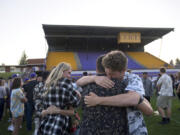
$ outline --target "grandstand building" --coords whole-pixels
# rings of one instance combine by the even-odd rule
[[[46,66],[47,70],[50,70],[60,62],[67,62],[71,64],[74,75],[79,76],[81,75],[83,71],[87,71],[89,73],[95,73],[96,65],[96,59],[99,55],[104,54],[112,50],[119,50],[124,51],[128,58],[128,69],[130,69],[134,72],[141,75],[144,71],[148,72],[152,75],[157,75],[159,72],[159,68],[163,66],[168,68],[168,72],[174,73],[177,72],[171,65],[147,52],[144,51],[144,47],[153,41],[163,37],[166,33],[167,34],[175,29],[171,28],[149,28],[127,27],[114,27],[92,26],[84,26],[62,25],[43,25],[43,27],[48,46],[48,50],[46,60]]]

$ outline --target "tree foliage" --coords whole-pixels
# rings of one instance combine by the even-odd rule
[[[26,65],[27,63],[27,56],[24,50],[21,57],[21,58],[19,62],[19,65]]]
[[[173,59],[172,61],[171,59],[169,64],[173,66],[174,66],[174,64]]]
[[[179,58],[176,58],[176,65],[179,65],[180,63],[180,62]]]
[[[173,61],[174,60],[170,60],[169,64],[175,67],[176,68],[180,68],[180,59],[178,58],[177,58]]]

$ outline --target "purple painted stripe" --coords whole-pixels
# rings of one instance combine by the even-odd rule
[[[99,56],[105,53],[101,52],[86,52],[88,53],[84,52],[79,52],[77,53],[78,55],[82,66],[82,70],[95,70],[96,68],[96,60],[98,57]]]
[[[134,60],[130,57],[126,55],[128,59],[128,69],[145,69],[147,68],[139,64]]]

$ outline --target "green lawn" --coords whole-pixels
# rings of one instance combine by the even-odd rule
[[[171,123],[166,125],[161,125],[157,123],[162,120],[160,116],[148,116],[150,117],[145,116],[146,125],[148,129],[149,135],[179,135],[180,129],[180,111],[177,109],[180,107],[180,103],[177,98],[173,99],[172,108],[172,118]],[[11,135],[11,132],[7,131],[7,128],[10,123],[7,122],[7,117],[6,115],[0,123],[0,135]],[[27,132],[26,128],[25,127],[25,122],[23,123],[23,127],[20,131],[20,134],[18,135],[32,135],[33,132]],[[154,110],[158,110],[157,109],[155,105],[156,101],[156,97],[153,97],[151,104],[152,104]]]
[[[147,126],[149,135],[180,135],[179,130],[180,132],[180,110],[177,109],[180,108],[180,102],[177,98],[177,97],[173,99],[172,106],[172,116],[170,124],[162,125],[157,122],[160,122],[161,121],[161,117],[159,116],[154,116],[154,115],[149,117],[145,116],[146,126]],[[157,110],[156,105],[156,99],[154,96],[153,99],[151,103],[154,110]]]
[[[0,123],[0,135],[11,135],[11,132],[7,130],[7,129],[10,124],[8,121],[8,117],[6,114],[3,119]],[[25,122],[23,122],[23,126],[22,127],[24,128],[20,129],[19,135],[32,135],[33,134],[33,130],[32,132],[28,132],[25,127],[26,127]]]

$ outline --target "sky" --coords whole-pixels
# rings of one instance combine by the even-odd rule
[[[175,60],[176,58],[180,58],[179,48],[180,44],[180,19],[179,15],[180,11],[180,0],[0,0],[0,65],[3,63],[7,65],[14,65],[18,64],[24,50],[28,57],[29,58],[45,58],[48,48],[43,29],[42,28],[42,24],[61,25],[80,25],[103,26],[130,27],[150,27],[175,28],[174,32],[170,32],[161,39],[159,39],[145,46],[145,51],[148,52],[169,63],[171,59]]]

